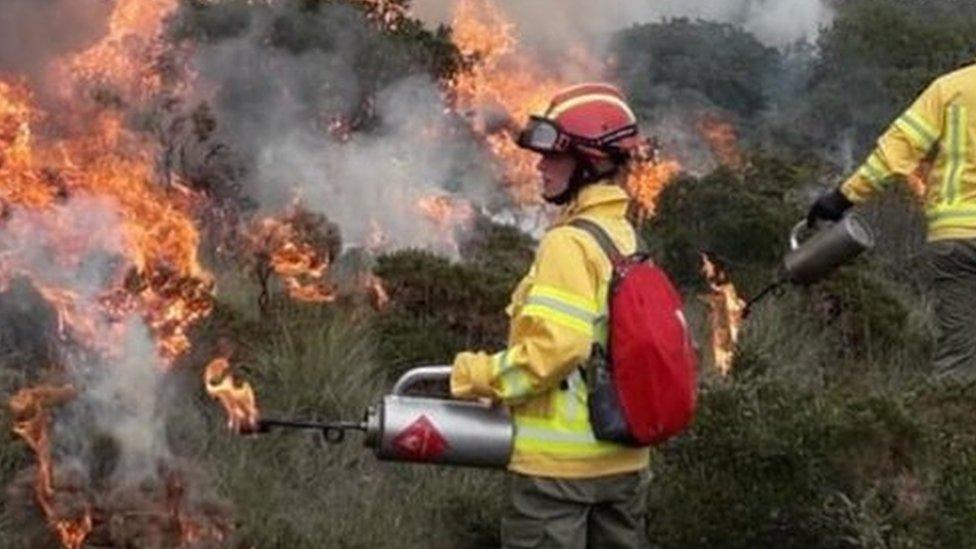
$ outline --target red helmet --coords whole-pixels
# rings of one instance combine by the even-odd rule
[[[587,83],[568,88],[556,94],[545,113],[541,115],[533,115],[518,139],[518,146],[540,153],[570,152],[594,159],[611,159],[619,162],[625,160],[639,147],[641,140],[635,115],[627,103],[623,94],[616,86],[603,83]]]

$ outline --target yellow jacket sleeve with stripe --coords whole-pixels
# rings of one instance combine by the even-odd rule
[[[865,201],[884,188],[894,175],[907,176],[913,173],[924,159],[935,152],[946,123],[946,101],[944,84],[941,79],[932,83],[900,117],[896,120],[878,140],[877,146],[857,172],[841,185],[841,191],[851,202],[858,203]]]
[[[513,299],[508,349],[495,354],[464,352],[456,356],[451,381],[451,392],[458,398],[485,397],[510,404],[516,404],[555,387],[589,357],[594,336],[593,325],[599,310],[597,303],[599,275],[588,268],[582,245],[570,232],[576,230],[561,226],[547,233],[540,244],[534,264]]]

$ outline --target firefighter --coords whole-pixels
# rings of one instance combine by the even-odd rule
[[[595,240],[588,233],[566,224],[581,217],[595,222],[608,232],[621,252],[629,254],[636,250],[636,233],[626,218],[630,200],[621,185],[630,160],[641,142],[634,114],[617,87],[605,84],[582,84],[557,93],[544,114],[532,116],[517,141],[520,147],[539,153],[538,169],[543,182],[543,199],[562,208],[561,216],[542,238],[531,268],[515,289],[506,312],[510,318],[508,348],[496,353],[462,352],[455,358],[451,379],[451,392],[458,398],[488,398],[509,405],[516,427],[513,457],[509,467],[509,506],[500,526],[503,547],[645,547],[644,490],[649,457],[648,450],[598,441],[589,426],[586,385],[581,370],[595,344],[606,343],[607,290],[612,266]]]
[[[820,197],[808,212],[808,224],[813,225],[819,220],[838,220],[853,204],[862,202],[884,190],[896,176],[908,176],[925,164],[931,164],[924,189],[928,239],[924,255],[925,261],[932,274],[931,290],[934,297],[938,338],[933,368],[938,377],[954,379],[967,377],[976,372],[976,146],[976,64],[937,78],[889,128],[879,139],[877,146],[857,172],[835,190]]]

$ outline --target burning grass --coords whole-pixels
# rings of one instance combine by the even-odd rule
[[[359,434],[351,435],[343,445],[327,446],[314,434],[281,432],[243,438],[211,427],[224,418],[210,406],[190,406],[183,414],[176,432],[191,441],[191,451],[205,463],[223,496],[234,503],[240,527],[236,534],[244,544],[258,546],[322,547],[343,546],[396,547],[483,547],[497,544],[495,524],[500,510],[503,479],[499,473],[442,469],[379,463],[363,446]],[[252,334],[235,352],[234,362],[253,384],[261,388],[262,407],[267,413],[287,417],[326,419],[355,419],[389,387],[385,370],[376,358],[375,332],[369,310],[333,306],[303,305],[282,301],[261,319],[237,322],[235,330]],[[478,525],[465,514],[476,510],[485,522]],[[228,293],[253,292],[253,287],[228,288]],[[219,302],[215,317],[220,320],[225,312]]]

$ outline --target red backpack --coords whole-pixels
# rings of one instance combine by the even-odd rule
[[[577,218],[569,224],[590,234],[611,261],[613,272],[608,295],[608,333],[607,350],[596,345],[585,374],[588,391],[588,405],[591,425],[597,439],[635,446],[646,446],[660,443],[678,434],[690,424],[695,411],[697,380],[697,356],[683,313],[682,300],[664,271],[652,263],[643,251],[630,256],[622,255],[607,233],[596,222]]]

